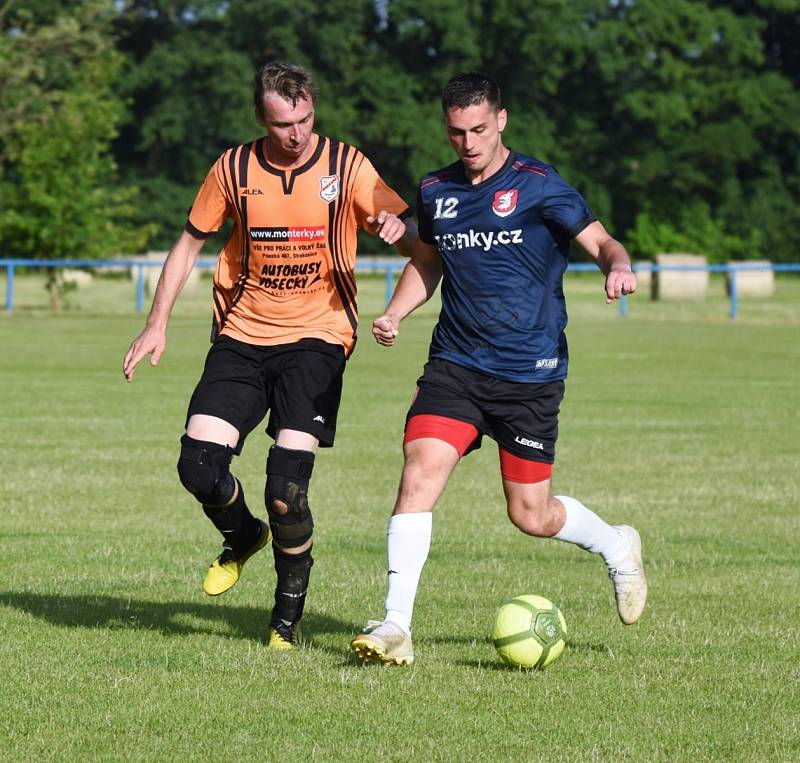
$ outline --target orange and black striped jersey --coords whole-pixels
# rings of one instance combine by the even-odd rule
[[[348,354],[354,346],[357,323],[355,268],[358,229],[366,226],[366,218],[383,209],[403,217],[411,213],[406,203],[385,183],[361,151],[339,141],[315,135],[316,145],[311,157],[301,167],[285,171],[267,162],[266,137],[225,151],[209,172],[191,208],[185,230],[199,239],[215,233],[229,216],[235,226],[219,257],[214,278],[213,305],[216,332],[250,344],[267,345],[291,343],[304,338],[317,338],[343,346]]]

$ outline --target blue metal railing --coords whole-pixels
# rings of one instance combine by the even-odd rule
[[[19,267],[46,268],[131,268],[136,274],[136,310],[139,314],[145,310],[145,268],[162,267],[164,260],[131,258],[107,260],[48,260],[26,259],[0,259],[0,267],[7,268],[5,309],[8,314],[13,311],[15,279],[15,269]],[[800,263],[738,263],[711,265],[677,265],[663,266],[647,263],[634,263],[634,271],[648,271],[654,273],[661,271],[698,271],[724,273],[730,274],[729,298],[730,302],[729,316],[735,320],[738,313],[738,297],[737,274],[744,271],[800,272]],[[384,273],[386,277],[386,303],[390,300],[394,287],[395,275],[403,269],[407,261],[403,258],[364,258],[357,260],[356,273]],[[589,272],[598,270],[594,263],[570,263],[568,270],[574,272]],[[216,266],[217,258],[198,258],[196,267],[212,269]],[[628,314],[628,300],[624,295],[619,301],[620,314],[624,317]]]

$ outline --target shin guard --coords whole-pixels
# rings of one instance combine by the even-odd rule
[[[289,625],[297,622],[302,618],[313,560],[310,548],[299,554],[288,554],[273,546],[277,579],[275,595],[275,604],[272,614],[271,622],[272,626],[281,625]]]

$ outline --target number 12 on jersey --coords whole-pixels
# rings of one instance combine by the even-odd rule
[[[435,201],[436,208],[435,209],[434,219],[451,219],[457,217],[457,213],[458,199],[454,197],[446,197],[448,198],[437,197]]]

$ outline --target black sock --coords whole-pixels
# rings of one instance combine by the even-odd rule
[[[250,512],[245,502],[242,486],[237,479],[238,491],[236,499],[229,506],[217,507],[203,505],[203,511],[225,538],[225,544],[230,546],[236,554],[247,552],[257,541],[261,531],[261,524]]]
[[[301,619],[303,612],[313,559],[311,553],[311,548],[298,554],[288,554],[273,545],[277,578],[275,597],[275,604],[272,614],[271,625],[275,626],[296,623]]]

